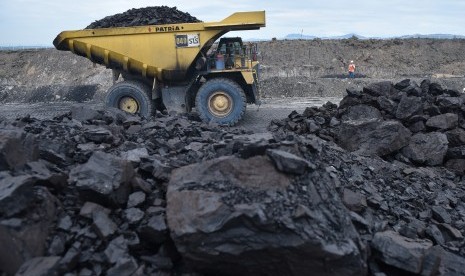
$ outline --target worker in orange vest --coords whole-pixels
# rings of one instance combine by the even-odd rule
[[[353,61],[350,61],[349,67],[348,68],[349,74],[349,78],[353,78],[356,76],[354,75],[355,69],[355,65]]]

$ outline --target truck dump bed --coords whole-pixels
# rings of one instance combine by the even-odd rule
[[[167,25],[150,25],[146,26],[80,30],[76,31],[65,31],[60,33],[53,42],[55,47],[59,50],[71,51],[76,54],[86,57],[96,63],[105,65],[109,68],[121,70],[148,78],[156,78],[161,81],[173,81],[185,79],[187,73],[202,50],[207,51],[215,40],[229,31],[238,30],[249,30],[258,29],[265,26],[265,11],[256,11],[254,12],[237,12],[219,22],[186,23]]]

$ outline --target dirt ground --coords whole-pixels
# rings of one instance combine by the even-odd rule
[[[284,40],[259,42],[261,66],[261,95],[265,100],[260,110],[266,110],[263,117],[272,118],[284,115],[290,109],[299,109],[297,102],[313,102],[312,98],[317,98],[316,104],[325,103],[327,96],[336,101],[344,96],[346,88],[353,86],[360,89],[370,83],[385,80],[397,81],[408,78],[418,81],[427,78],[450,89],[461,90],[465,87],[465,40],[439,40],[423,39],[395,40],[359,40],[355,39],[335,40]],[[73,54],[52,49],[41,50],[0,51],[0,103],[37,103],[58,102],[63,106],[68,106],[67,102],[83,102],[97,104],[101,103],[107,90],[112,84],[111,71],[84,58]],[[4,105],[0,110],[1,116],[11,117],[11,110],[16,108],[18,114],[22,114],[23,105],[18,105],[14,108],[10,105]],[[357,67],[355,79],[347,79],[346,68],[350,60],[354,60]],[[252,105],[248,107],[248,113],[244,121],[253,121],[251,114],[258,108]],[[279,105],[284,101],[283,109],[267,107]],[[34,113],[34,107],[26,105],[26,110]],[[38,106],[35,114],[43,114],[43,110]],[[299,97],[304,99],[286,101],[285,99]]]
[[[271,121],[275,119],[281,119],[285,118],[294,110],[301,113],[309,106],[320,106],[329,101],[339,104],[340,98],[330,97],[293,97],[291,98],[273,98],[265,99],[261,106],[253,105],[249,105],[243,118],[235,127],[240,128],[258,133],[263,133],[267,132],[267,128]],[[4,103],[0,109],[0,119],[14,120],[15,118],[28,116],[43,120],[51,119],[69,112],[74,105],[82,105],[99,107],[103,105],[102,103],[90,102],[83,103],[67,102],[59,102],[18,103]]]

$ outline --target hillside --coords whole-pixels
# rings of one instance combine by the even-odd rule
[[[393,78],[409,76],[431,76],[435,74],[448,74],[464,76],[465,72],[465,40],[439,40],[429,39],[361,40],[355,39],[333,40],[322,40],[317,39],[294,41],[282,40],[265,42],[261,42],[262,61],[268,75],[284,74],[313,77],[320,77],[326,75],[344,73],[351,59],[358,65],[358,72],[363,74],[370,78]]]
[[[333,40],[316,40],[281,40],[264,42],[260,43],[264,92],[270,96],[278,96],[282,93],[287,96],[305,96],[310,92],[312,96],[340,96],[348,86],[354,85],[360,88],[369,83],[381,80],[391,80],[395,82],[407,78],[418,80],[429,78],[451,89],[461,90],[465,85],[465,51],[465,40],[408,39],[380,40],[361,40],[355,39]],[[350,60],[354,60],[357,67],[357,76],[364,78],[357,78],[351,83],[346,79],[341,79],[347,76],[346,71]]]

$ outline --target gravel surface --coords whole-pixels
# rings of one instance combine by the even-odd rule
[[[294,109],[298,112],[303,112],[307,106],[320,106],[329,101],[335,103],[339,103],[340,99],[332,97],[324,97],[320,98],[313,97],[309,98],[292,98],[270,99],[264,99],[261,106],[252,105],[248,105],[246,113],[242,121],[235,127],[243,128],[247,130],[252,130],[258,133],[267,132],[267,127],[272,119],[285,119]],[[3,104],[0,108],[0,118],[9,119],[13,119],[29,115],[34,118],[43,119],[49,119],[66,113],[70,111],[72,106],[77,105],[99,107],[103,105],[100,103],[50,102],[52,103],[36,103],[32,104],[14,103]]]
[[[303,112],[307,106],[320,106],[329,101],[338,104],[341,99],[334,97],[301,97],[303,98],[296,97],[294,98],[266,99],[262,100],[262,106],[248,105],[246,113],[242,121],[238,123],[237,127],[241,127],[248,130],[252,130],[257,133],[263,132],[267,132],[267,128],[271,120],[285,118],[294,110],[298,112]]]

